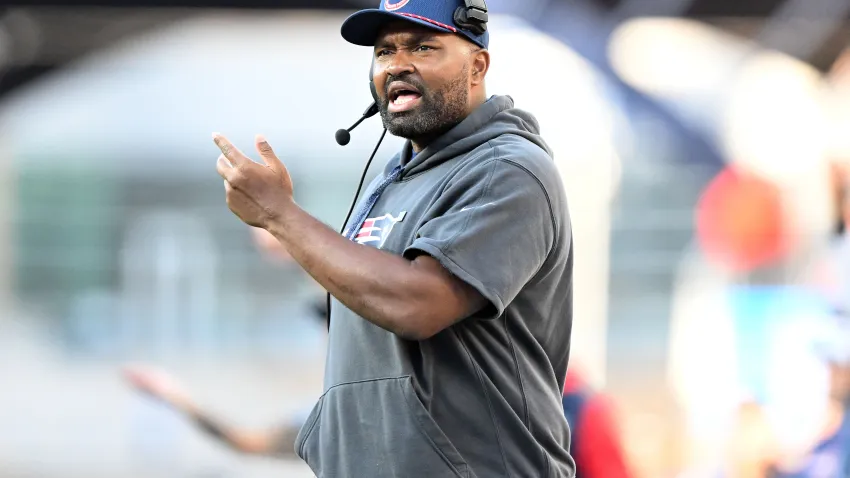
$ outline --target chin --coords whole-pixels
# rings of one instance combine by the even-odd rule
[[[416,117],[405,112],[404,114],[392,115],[384,124],[389,133],[399,137],[409,139],[420,136],[421,132],[416,123],[418,122]]]

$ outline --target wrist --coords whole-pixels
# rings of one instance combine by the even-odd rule
[[[198,408],[194,403],[187,401],[179,401],[174,403],[174,406],[185,413],[194,416],[200,414],[200,410]]]
[[[205,414],[196,413],[192,415],[193,420],[200,429],[211,436],[220,440],[229,441],[229,436],[227,431],[224,426],[223,426],[215,420]]]
[[[296,203],[292,197],[287,200],[282,202],[269,217],[263,228],[266,230],[280,241],[285,243],[288,239],[286,234],[288,229],[287,225],[292,223],[298,215],[304,211]]]

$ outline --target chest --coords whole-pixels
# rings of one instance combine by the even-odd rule
[[[451,170],[448,164],[407,179],[393,182],[386,186],[372,203],[366,199],[374,193],[376,185],[372,185],[357,206],[351,220],[346,226],[347,230],[356,230],[354,239],[357,243],[400,255],[417,239],[417,232],[426,221],[441,214],[438,204],[446,201],[441,196],[451,175]],[[363,218],[362,223],[356,224],[359,217]]]

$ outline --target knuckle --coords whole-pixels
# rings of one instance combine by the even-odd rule
[[[235,168],[229,173],[228,181],[234,188],[244,184],[246,179],[244,175],[241,170]]]

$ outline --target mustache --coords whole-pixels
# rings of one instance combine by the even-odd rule
[[[385,84],[384,92],[385,96],[384,102],[389,103],[389,89],[392,83],[396,81],[400,81],[408,84],[416,88],[424,98],[427,90],[424,84],[420,81],[411,73],[407,73],[399,76],[390,75],[388,74]]]

